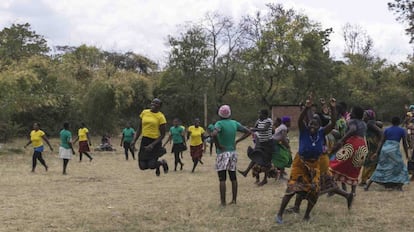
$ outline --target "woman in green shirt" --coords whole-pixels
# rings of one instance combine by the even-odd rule
[[[168,142],[173,143],[172,150],[171,152],[174,153],[175,161],[175,166],[174,171],[176,171],[178,163],[179,164],[181,165],[180,170],[184,169],[183,168],[183,164],[180,158],[180,153],[186,150],[187,149],[185,139],[185,131],[184,127],[180,126],[180,122],[178,118],[173,119],[173,125],[169,130],[169,136],[167,140],[163,146],[165,147]]]
[[[70,123],[66,122],[63,124],[63,128],[60,132],[60,138],[59,157],[64,160],[63,161],[63,175],[66,175],[66,169],[69,161],[75,153],[75,152],[72,145],[72,135],[70,131],[69,130],[69,124]]]
[[[135,156],[133,146],[132,148],[131,143],[133,139],[135,134],[135,130],[132,128],[131,123],[128,123],[127,127],[123,129],[122,134],[121,142],[120,146],[123,147],[124,147],[125,157],[127,161],[128,159],[128,155],[129,151],[131,152],[133,159],[134,160],[135,160]]]

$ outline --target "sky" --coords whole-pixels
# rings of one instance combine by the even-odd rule
[[[387,9],[387,2],[392,0],[280,0],[273,1],[265,0],[119,0],[115,1],[111,0],[0,0],[0,30],[15,23],[30,23],[32,29],[47,39],[49,47],[60,45],[78,46],[84,44],[113,52],[126,52],[131,51],[146,56],[159,63],[164,63],[168,55],[167,36],[177,36],[180,26],[188,22],[196,22],[202,19],[207,12],[216,12],[231,17],[237,21],[243,16],[253,14],[258,11],[266,12],[266,3],[280,3],[286,8],[292,8],[298,12],[307,15],[312,21],[320,23],[323,28],[334,28],[329,47],[333,59],[343,59],[344,43],[342,28],[347,23],[361,27],[374,41],[374,54],[386,59],[391,63],[397,63],[406,60],[408,55],[413,54],[413,47],[409,43],[409,38],[404,32],[404,25],[395,20],[396,16]]]

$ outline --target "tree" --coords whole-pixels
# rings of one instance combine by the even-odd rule
[[[348,23],[343,27],[343,35],[345,43],[345,50],[344,52],[345,56],[351,56],[357,54],[359,54],[368,58],[371,54],[370,54],[372,50],[373,45],[373,41],[369,35],[359,25],[352,25]]]
[[[0,58],[7,63],[10,63],[10,60],[18,61],[25,58],[35,55],[45,55],[49,50],[47,43],[43,36],[36,34],[36,32],[31,30],[29,22],[24,24],[12,24],[10,28],[4,28],[0,33]]]
[[[182,116],[183,120],[191,121],[196,117],[201,117],[203,110],[203,96],[207,89],[208,85],[207,72],[209,65],[209,58],[211,54],[205,33],[200,25],[189,25],[185,32],[176,37],[170,36],[169,39],[170,50],[169,60],[166,71],[161,77],[160,83],[157,91],[159,96],[165,103],[164,109],[170,110],[176,114],[172,117]],[[178,104],[186,110],[180,113],[176,111],[175,104]],[[169,106],[175,109],[168,109]]]
[[[407,35],[411,36],[410,43],[414,43],[414,2],[411,0],[396,0],[393,2],[389,2],[388,5],[389,10],[394,11],[394,13],[399,16],[397,16],[397,20],[401,22],[409,24],[408,25],[408,26],[405,30]]]
[[[236,80],[239,73],[238,65],[240,64],[240,53],[243,48],[243,30],[235,24],[231,18],[215,13],[208,13],[203,21],[203,28],[208,43],[208,47],[211,51],[209,59],[209,82],[211,85],[211,94],[213,98],[213,105],[217,107],[223,103],[225,97],[228,93],[230,89],[230,85]]]
[[[243,26],[246,32],[246,43],[250,44],[249,48],[244,51],[243,57],[248,79],[248,85],[254,94],[259,95],[259,103],[268,107],[274,104],[297,102],[302,97],[301,93],[291,89],[293,80],[302,81],[305,74],[305,63],[311,59],[310,54],[317,51],[311,47],[309,42],[315,43],[319,43],[317,50],[319,52],[323,52],[324,41],[330,33],[321,32],[318,25],[313,23],[305,16],[297,13],[291,9],[284,9],[282,5],[278,4],[268,4],[269,9],[269,13],[263,17],[258,13],[253,17],[246,17]],[[311,89],[312,85],[302,85],[301,89],[307,91]],[[313,41],[314,38],[318,38],[318,41]]]

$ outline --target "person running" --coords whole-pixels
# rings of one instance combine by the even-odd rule
[[[405,155],[408,161],[409,158],[408,147],[406,140],[407,135],[405,130],[398,125],[402,122],[399,117],[392,117],[392,126],[388,128],[384,131],[384,136],[381,145],[380,144],[381,149],[377,166],[373,174],[370,179],[369,179],[365,188],[367,192],[372,182],[375,182],[383,185],[387,188],[402,191],[402,186],[409,183],[409,176],[406,164],[404,163],[400,148],[400,144],[402,140],[402,142]]]
[[[170,129],[169,132],[169,136],[163,147],[165,147],[168,142],[173,143],[172,150],[171,152],[174,153],[175,162],[174,171],[177,171],[177,167],[179,163],[180,165],[180,170],[183,170],[183,164],[180,158],[180,154],[187,149],[185,141],[185,131],[184,127],[180,126],[180,120],[176,117],[173,121],[173,125]]]
[[[320,196],[326,193],[330,196],[337,194],[343,197],[347,200],[347,204],[349,211],[352,205],[353,199],[353,193],[348,193],[341,189],[336,183],[333,178],[332,174],[329,169],[329,156],[340,135],[338,131],[334,129],[329,134],[325,136],[326,146],[324,149],[324,153],[320,156],[319,160],[320,172],[320,179],[319,183],[320,187],[319,196]],[[290,208],[286,209],[286,213],[300,213],[300,207],[301,203],[304,198],[303,195],[296,194],[296,198],[294,206]]]
[[[83,161],[82,160],[82,155],[84,154],[88,157],[90,162],[94,159],[89,155],[90,149],[90,148],[88,147],[92,145],[91,140],[89,136],[89,131],[85,124],[82,121],[81,126],[78,130],[78,135],[74,141],[72,142],[75,143],[79,140],[79,162]]]
[[[272,162],[275,167],[278,171],[278,178],[282,178],[286,175],[285,168],[291,167],[292,161],[292,154],[289,142],[288,133],[289,129],[291,125],[291,120],[289,116],[282,116],[280,125],[276,128],[272,138],[275,142],[274,146],[274,150],[272,156]]]
[[[247,138],[251,133],[246,127],[242,125],[238,122],[234,120],[230,119],[231,115],[231,110],[230,106],[226,105],[222,105],[218,111],[218,116],[221,118],[215,123],[215,128],[212,134],[212,137],[215,144],[217,156],[216,161],[216,170],[218,174],[219,179],[220,195],[221,205],[226,206],[226,172],[228,172],[232,185],[232,200],[230,204],[236,204],[237,200],[237,193],[238,185],[236,175],[237,158],[236,145],[241,141]],[[243,133],[241,137],[236,140],[236,132],[239,131]]]
[[[367,181],[371,176],[375,170],[378,160],[377,154],[379,154],[381,147],[379,146],[383,139],[383,133],[381,127],[378,126],[378,122],[375,119],[375,112],[369,109],[365,110],[363,119],[367,125],[366,142],[367,140],[368,153],[365,159],[362,170],[360,186],[365,186]]]
[[[35,172],[35,169],[37,165],[37,159],[44,166],[46,171],[48,171],[48,166],[47,166],[45,161],[42,156],[42,152],[44,151],[43,141],[45,141],[48,145],[51,151],[53,151],[53,148],[50,143],[44,131],[41,130],[40,127],[39,123],[35,123],[34,122],[32,130],[33,129],[30,133],[30,139],[26,145],[24,147],[25,149],[28,145],[32,144],[34,151],[32,158],[32,171],[30,172]]]
[[[310,212],[318,200],[319,192],[319,181],[320,177],[319,162],[319,158],[323,152],[324,141],[325,135],[331,132],[335,125],[336,119],[336,114],[332,114],[331,122],[325,127],[321,127],[320,117],[309,119],[308,126],[305,122],[305,119],[309,112],[312,105],[312,97],[310,96],[306,101],[304,111],[303,109],[298,119],[299,135],[299,151],[293,160],[290,178],[288,182],[286,192],[282,200],[279,211],[276,216],[276,222],[280,224],[284,223],[283,218],[283,213],[291,198],[297,193],[302,195],[308,202],[307,208],[303,220],[310,220]],[[330,101],[330,107],[333,112],[335,111],[336,101],[333,97]]]
[[[192,158],[193,162],[193,165],[192,172],[194,172],[196,167],[198,163],[203,164],[202,159],[203,152],[205,151],[206,147],[206,145],[204,139],[205,130],[200,126],[200,119],[196,118],[194,121],[194,125],[188,127],[187,132],[187,140],[190,140],[190,154]]]
[[[63,161],[63,170],[62,174],[65,175],[68,173],[66,171],[69,161],[75,153],[74,148],[73,150],[72,136],[71,132],[69,130],[69,124],[70,123],[66,122],[63,124],[63,128],[60,132],[60,139],[59,156]]]
[[[135,160],[135,156],[134,149],[131,145],[132,140],[133,141],[135,133],[135,130],[132,128],[131,123],[128,123],[126,127],[126,128],[123,129],[122,134],[120,146],[124,148],[124,152],[126,160],[128,160],[128,155],[130,151],[133,159],[134,160]]]
[[[271,164],[273,147],[272,132],[272,127],[273,121],[269,116],[269,112],[266,108],[259,111],[259,117],[255,124],[255,128],[250,128],[250,131],[256,133],[256,144],[254,154],[250,153],[250,156],[256,156],[255,153],[262,157],[261,159],[252,160],[249,165],[245,171],[239,171],[239,173],[246,177],[249,171],[257,164],[263,168],[256,168],[256,170],[264,169],[265,176],[263,180],[257,185],[261,186],[267,183],[267,178],[268,170],[270,170],[272,163]]]
[[[347,130],[345,134],[337,144],[333,150],[336,155],[336,159],[330,162],[330,169],[334,176],[334,180],[342,183],[342,187],[346,192],[346,184],[351,185],[351,191],[355,196],[356,192],[356,187],[358,183],[358,179],[360,172],[360,170],[368,153],[368,149],[365,138],[367,128],[366,124],[363,120],[364,110],[358,106],[354,106],[351,111],[351,119],[348,121]]]
[[[134,147],[136,142],[142,133],[142,137],[138,157],[138,165],[141,170],[151,169],[155,169],[156,176],[160,176],[160,167],[163,166],[164,173],[168,173],[168,163],[164,160],[159,160],[160,157],[166,153],[165,149],[162,146],[162,141],[165,136],[166,130],[166,119],[164,115],[160,110],[162,103],[161,99],[156,98],[152,100],[150,109],[146,109],[141,112],[137,132],[135,133],[133,141],[131,145]]]

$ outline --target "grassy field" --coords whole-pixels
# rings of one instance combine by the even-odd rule
[[[173,155],[169,153],[164,156],[170,166],[170,172],[157,178],[152,170],[142,171],[137,168],[137,162],[133,160],[126,161],[121,148],[116,146],[118,152],[93,152],[94,161],[90,162],[86,159],[80,163],[78,153],[68,165],[68,176],[61,175],[62,162],[57,156],[57,152],[51,152],[47,149],[43,156],[50,168],[48,172],[39,164],[35,173],[30,173],[32,149],[21,149],[26,141],[18,140],[12,143],[3,144],[0,153],[0,208],[1,216],[0,231],[369,231],[412,231],[414,208],[413,186],[404,186],[404,192],[387,191],[381,186],[373,184],[369,192],[365,192],[359,187],[352,210],[348,211],[345,199],[338,196],[320,198],[312,213],[310,222],[302,222],[305,203],[299,215],[285,215],[285,224],[277,225],[274,221],[274,216],[278,209],[286,186],[286,182],[272,180],[263,187],[256,186],[251,176],[245,178],[238,174],[239,186],[238,204],[220,208],[219,199],[218,179],[214,167],[214,155],[205,154],[204,165],[197,168],[195,173],[191,173],[192,163],[187,150],[184,156],[184,170],[175,172],[171,170],[173,163]],[[251,140],[247,140],[238,146],[239,156],[239,168],[244,169],[249,162],[245,152]],[[231,200],[231,187],[228,181],[227,190],[227,202]],[[57,151],[58,139],[52,139],[53,146]],[[113,144],[118,145],[120,141],[115,138]],[[292,138],[293,144],[297,144],[297,138]]]

